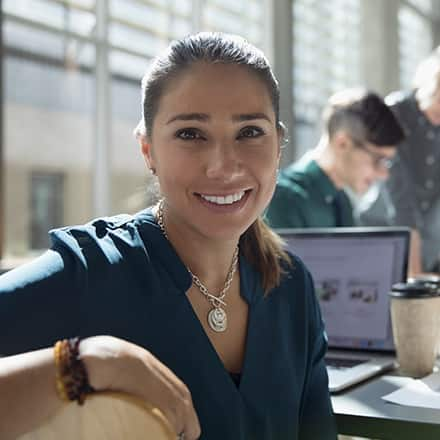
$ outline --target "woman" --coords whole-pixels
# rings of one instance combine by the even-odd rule
[[[115,389],[140,395],[163,410],[177,431],[187,438],[218,439],[336,439],[323,356],[326,349],[325,334],[310,275],[299,260],[285,253],[279,238],[259,218],[273,195],[284,132],[279,117],[279,88],[264,54],[240,38],[219,34],[201,33],[172,43],[164,55],[156,59],[143,81],[143,117],[137,131],[146,164],[159,180],[162,199],[158,205],[134,215],[98,219],[86,225],[52,231],[53,248],[34,263],[6,274],[0,282],[0,353],[10,354],[51,345],[58,339],[75,336],[86,338],[76,347],[93,389]],[[47,349],[17,360],[35,375],[44,363],[46,381],[35,394],[48,394],[54,371]],[[36,419],[57,408],[56,392],[51,389],[52,399],[40,409]],[[39,354],[40,368],[30,365]],[[20,314],[20,326],[15,318]]]

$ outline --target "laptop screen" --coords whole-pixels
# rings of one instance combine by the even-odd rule
[[[405,281],[407,274],[409,243],[409,228],[335,228],[311,229],[285,229],[277,231],[286,242],[288,250],[297,255],[302,259],[312,274],[326,327],[330,347],[339,348],[358,348],[376,350],[393,350],[388,293],[392,285],[397,282]]]

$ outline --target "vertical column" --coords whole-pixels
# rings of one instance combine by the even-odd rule
[[[108,35],[108,19],[109,17],[107,0],[96,0],[96,33],[97,41],[96,48],[95,95],[96,99],[95,118],[95,145],[93,171],[94,171],[93,182],[93,212],[95,216],[110,215],[110,146],[109,125],[111,110],[109,62]]]
[[[203,3],[202,5],[203,0],[192,0],[192,16],[191,20],[192,32],[195,33],[201,31],[202,25]]]
[[[3,72],[4,58],[3,35],[3,23],[2,0],[0,0],[0,262],[3,257],[5,223],[6,215],[4,211],[4,199],[5,193],[4,188],[5,184],[4,161],[4,147],[3,124],[3,120],[4,116],[3,112],[4,106],[4,95]]]
[[[295,150],[293,132],[294,128],[293,97],[293,32],[292,5],[292,0],[266,0],[267,22],[267,46],[265,49],[274,69],[275,74],[278,79],[280,88],[280,118],[286,125],[291,138],[283,153],[281,166],[285,166],[295,158]]]
[[[398,20],[399,0],[362,0],[361,7],[361,29],[362,55],[361,59],[365,85],[371,89],[383,95],[399,88],[399,31]]]
[[[433,37],[433,44],[434,48],[439,46],[440,44],[440,2],[434,2],[433,5],[433,23],[432,27]]]

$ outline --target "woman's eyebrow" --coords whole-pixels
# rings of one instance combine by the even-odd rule
[[[240,114],[234,115],[232,116],[232,120],[235,122],[247,121],[251,120],[262,119],[266,120],[271,123],[271,119],[265,113],[257,112],[255,113]]]
[[[166,124],[169,124],[176,121],[196,121],[205,122],[211,119],[210,115],[205,113],[181,113],[174,116],[168,120]],[[263,119],[271,123],[271,119],[265,113],[259,112],[254,113],[236,114],[232,115],[232,122],[238,122],[254,120]]]
[[[167,121],[167,124],[170,124],[171,122],[178,121],[189,121],[194,120],[202,122],[207,122],[210,118],[209,114],[204,113],[183,113],[175,115]]]

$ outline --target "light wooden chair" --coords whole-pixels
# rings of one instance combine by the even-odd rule
[[[83,405],[79,406],[76,402],[67,403],[52,417],[36,429],[21,436],[18,440],[148,440],[176,440],[176,436],[167,420],[160,410],[137,398],[122,393],[108,392],[98,392],[89,395]]]

